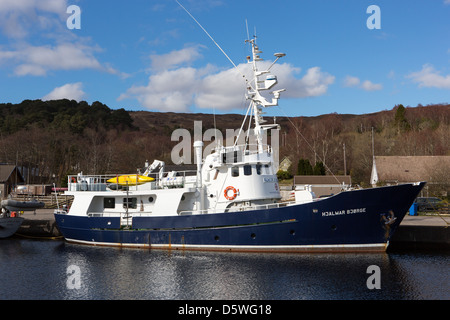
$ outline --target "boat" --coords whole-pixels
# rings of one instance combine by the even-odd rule
[[[138,184],[142,184],[150,182],[154,180],[154,178],[146,176],[135,174],[134,175],[130,174],[131,175],[123,175],[107,180],[108,183],[113,183],[118,184],[122,186],[134,185]]]
[[[252,74],[251,80],[246,80],[247,93],[246,98],[250,101],[248,110],[256,142],[252,145],[247,138],[243,144],[238,144],[239,139],[231,146],[217,145],[213,153],[203,156],[203,141],[194,141],[193,145],[197,167],[193,173],[181,171],[164,172],[164,163],[158,160],[147,166],[143,176],[153,176],[155,180],[141,184],[131,184],[118,188],[113,176],[80,174],[68,177],[68,189],[64,194],[75,197],[71,208],[55,210],[55,218],[58,228],[68,242],[80,244],[160,249],[269,252],[382,252],[386,250],[393,235],[413,202],[426,183],[422,182],[364,189],[349,189],[325,198],[316,198],[310,189],[294,190],[294,201],[282,201],[278,181],[274,167],[274,151],[272,147],[263,143],[268,130],[279,130],[278,124],[267,124],[262,115],[265,108],[278,105],[279,98],[284,89],[267,92],[277,84],[277,77],[270,72],[271,68],[285,53],[275,53],[276,59],[268,69],[260,70],[260,50],[255,39],[247,40],[251,47],[253,56],[247,58]]]
[[[6,216],[5,217],[3,213],[1,214],[0,215],[0,239],[7,238],[13,235],[19,229],[23,222],[24,218],[17,216]]]
[[[11,212],[19,211],[34,211],[37,209],[43,208],[46,205],[42,202],[38,201],[34,199],[29,201],[22,201],[11,199],[1,200],[1,207],[6,209]]]
[[[11,236],[19,229],[23,222],[25,218],[20,217],[20,212],[27,211],[34,211],[37,209],[43,208],[45,204],[34,199],[30,201],[22,201],[11,199],[1,200],[0,225],[0,238],[6,238]]]

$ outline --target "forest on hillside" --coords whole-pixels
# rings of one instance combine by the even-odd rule
[[[367,186],[370,178],[373,153],[377,156],[427,156],[450,155],[450,105],[446,104],[411,107],[406,107],[397,104],[393,109],[370,114],[354,115],[329,114],[311,118],[305,117],[291,118],[292,124],[287,131],[285,141],[281,141],[281,155],[291,156],[295,165],[301,159],[309,159],[313,167],[320,160],[330,171],[336,174],[351,174],[352,182]],[[296,167],[292,167],[290,173],[295,174]],[[372,131],[374,143],[374,153],[372,149]]]
[[[160,159],[171,165],[171,151],[180,141],[171,141],[171,135],[177,128],[184,128],[193,134],[195,121],[202,121],[202,132],[215,127],[225,134],[225,129],[238,129],[245,115],[234,114],[224,115],[165,113],[140,111],[133,112],[122,109],[114,110],[98,101],[90,105],[84,101],[57,100],[53,101],[25,100],[18,104],[0,104],[0,162],[13,164],[30,169],[24,178],[29,183],[56,183],[63,186],[68,174],[75,174],[82,171],[87,174],[124,173],[134,173],[147,160]],[[351,174],[353,183],[368,185],[372,163],[372,129],[374,133],[374,150],[376,155],[450,155],[450,104],[411,107],[398,105],[389,110],[362,115],[329,114],[316,117],[279,117],[276,122],[281,125],[280,138],[280,160],[287,156],[293,162],[289,172],[296,175],[297,165],[301,159],[309,161],[313,167],[319,162],[323,163],[328,175],[330,171],[336,174]]]

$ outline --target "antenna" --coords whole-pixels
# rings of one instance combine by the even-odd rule
[[[250,40],[249,34],[248,25],[247,19],[245,19],[246,30],[247,34],[247,39]]]
[[[213,42],[221,51],[231,63],[235,68],[242,76],[244,78],[248,85],[250,85],[248,80],[247,80],[245,75],[238,69],[236,65],[232,60],[226,53],[219,45],[214,39],[206,30],[195,18],[178,0],[175,0],[182,9],[194,20],[197,24],[207,35]]]

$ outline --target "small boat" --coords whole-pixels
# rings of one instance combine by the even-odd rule
[[[25,218],[19,217],[15,217],[8,216],[4,215],[6,216],[0,217],[0,238],[6,238],[11,236],[18,230],[22,223],[24,219]]]
[[[6,209],[11,212],[18,211],[33,211],[37,209],[44,208],[45,204],[34,199],[35,200],[27,201],[21,201],[10,199],[6,199],[8,200],[2,200],[1,203],[1,207]]]
[[[20,201],[11,199],[1,200],[0,225],[0,238],[6,238],[12,236],[19,228],[25,219],[19,216],[18,217],[18,212],[29,211],[33,211],[37,209],[44,208],[45,204],[34,199],[30,201]]]
[[[132,186],[144,184],[155,180],[154,178],[146,176],[134,174],[129,174],[131,175],[123,175],[107,180],[108,183],[118,184],[122,186]]]

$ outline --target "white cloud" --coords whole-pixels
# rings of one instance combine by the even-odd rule
[[[380,84],[372,83],[371,81],[367,80],[366,80],[361,84],[361,88],[367,91],[372,91],[381,90],[383,86]]]
[[[287,63],[282,63],[284,64],[275,65],[272,70],[277,76],[279,80],[278,88],[286,88],[287,92],[282,95],[289,98],[300,98],[321,96],[327,92],[328,86],[334,83],[335,77],[325,72],[322,72],[320,67],[313,67],[308,69],[303,77],[299,79],[294,76],[300,73],[301,69],[293,66]]]
[[[195,47],[189,47],[179,50],[175,50],[170,52],[166,54],[158,55],[155,54],[150,56],[152,70],[160,71],[173,68],[181,65],[185,63],[190,63],[201,57],[202,57],[199,51],[200,45]]]
[[[91,44],[91,39],[80,37],[66,28],[68,0],[0,0],[0,32],[11,40],[9,45],[0,46],[0,66],[6,66],[12,68],[17,76],[31,75],[36,76],[45,76],[49,71],[64,70],[93,69],[118,75],[124,78],[128,75],[117,70],[106,63],[100,63],[94,55],[102,50],[97,46]],[[27,43],[27,39],[33,39],[33,43],[39,42],[40,46]]]
[[[378,84],[374,83],[369,80],[366,80],[361,83],[361,81],[358,77],[350,76],[346,76],[346,77],[343,81],[343,85],[346,87],[356,87],[362,89],[366,91],[373,91],[380,90],[383,88],[382,84]]]
[[[251,74],[250,65],[246,63],[238,65],[239,73],[235,68],[220,69],[212,65],[208,65],[202,68],[184,67],[178,65],[185,63],[189,64],[200,57],[198,46],[174,51],[160,56],[152,55],[152,62],[158,61],[167,68],[151,75],[146,86],[133,86],[119,96],[118,100],[131,99],[136,99],[143,107],[154,110],[181,112],[188,112],[191,105],[195,105],[200,108],[213,108],[225,110],[229,110],[242,107],[246,86],[241,74]],[[314,67],[307,70],[305,75],[301,78],[296,77],[301,70],[287,63],[275,65],[271,71],[280,79],[277,88],[284,88],[288,90],[282,94],[284,98],[299,98],[320,96],[326,93],[328,88],[334,81],[335,77],[324,72],[318,67]],[[272,61],[265,61],[260,64],[260,69],[267,68]],[[182,53],[182,57],[176,56]],[[251,79],[250,75],[246,78]]]
[[[350,76],[346,76],[346,78],[344,80],[344,86],[349,87],[354,87],[359,85],[360,83],[360,79],[357,77]]]
[[[17,50],[3,51],[0,50],[0,64],[4,64],[12,62],[15,66],[14,70],[14,74],[18,76],[23,76],[27,75],[40,76],[46,75],[49,71],[58,70],[94,69],[114,74],[121,74],[117,70],[107,65],[102,65],[94,56],[94,52],[100,49],[82,44],[65,43],[54,46],[47,45],[43,46],[22,45]]]
[[[76,83],[69,83],[64,85],[60,87],[57,87],[54,89],[48,94],[43,97],[42,100],[46,101],[47,100],[51,100],[66,99],[80,101],[84,99],[85,97],[85,93],[82,89],[82,85],[81,81]]]
[[[180,112],[188,110],[189,106],[192,102],[193,96],[198,87],[199,81],[198,70],[191,68],[181,68],[176,70],[166,70],[149,77],[149,82],[147,86],[134,86],[128,89],[126,93],[120,96],[119,100],[127,98],[136,98],[142,106],[151,109],[155,109],[169,111]]]
[[[34,31],[40,31],[43,29],[55,28],[66,17],[67,0],[15,0],[11,1],[7,0],[0,0],[0,28],[7,37],[12,38],[22,38],[27,36]]]
[[[412,79],[412,81],[419,84],[419,87],[431,87],[443,89],[450,89],[450,75],[442,76],[439,71],[435,70],[433,66],[429,64],[424,64],[421,71],[411,73],[405,77]]]

